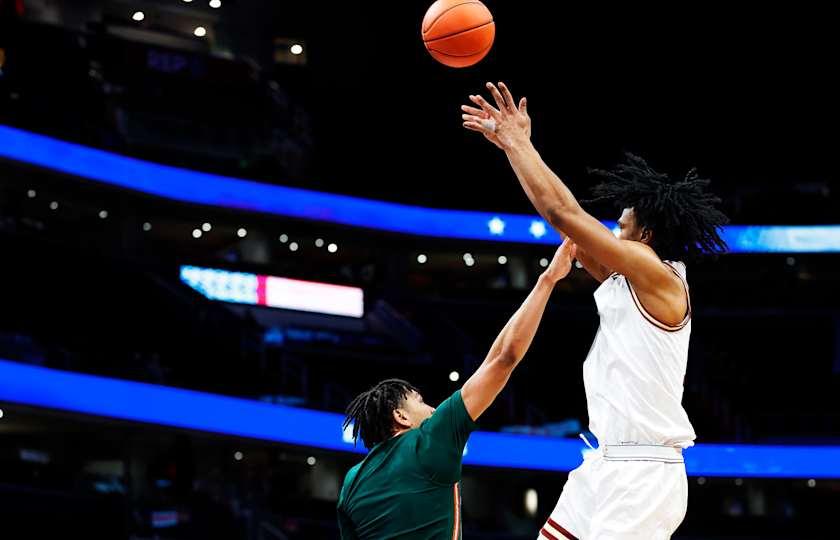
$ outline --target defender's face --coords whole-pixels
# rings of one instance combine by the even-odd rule
[[[430,417],[434,413],[435,408],[425,403],[421,394],[413,391],[407,395],[401,408],[407,421],[407,427],[414,428],[419,427],[421,423]]]

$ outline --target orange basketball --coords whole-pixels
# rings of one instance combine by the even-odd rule
[[[459,68],[474,65],[486,56],[493,44],[495,35],[495,24],[491,13],[483,3],[477,0],[437,0],[427,11],[422,24],[422,38],[427,49],[434,59],[448,66]]]

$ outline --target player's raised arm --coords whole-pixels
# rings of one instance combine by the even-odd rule
[[[575,254],[574,244],[567,239],[557,250],[551,263],[540,277],[530,294],[504,327],[495,340],[482,364],[463,386],[461,394],[465,406],[471,418],[475,420],[490,406],[507,382],[512,372],[525,355],[530,346],[543,315],[546,304],[557,282],[569,273]]]
[[[600,283],[604,281],[612,272],[612,270],[601,264],[585,251],[581,248],[576,248],[576,258],[581,265],[587,272],[590,276]]]
[[[517,105],[507,87],[502,83],[497,87],[491,83],[486,84],[496,103],[495,108],[479,95],[470,96],[470,100],[478,107],[462,105],[464,127],[483,134],[488,140],[504,151],[525,192],[536,209],[547,222],[573,239],[576,244],[603,267],[630,277],[639,289],[648,289],[664,281],[670,281],[672,276],[654,252],[641,243],[620,240],[606,227],[582,208],[570,190],[544,162],[530,140],[531,120],[528,114],[526,98],[522,98]]]

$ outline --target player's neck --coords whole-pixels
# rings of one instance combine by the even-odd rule
[[[409,431],[414,428],[403,428],[394,432],[394,433],[391,438],[392,439],[393,439]]]

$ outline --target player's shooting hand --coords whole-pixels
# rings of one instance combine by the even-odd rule
[[[463,128],[481,133],[491,142],[501,149],[506,150],[521,142],[525,142],[530,139],[531,131],[531,120],[527,111],[527,101],[524,97],[520,99],[518,106],[506,85],[500,82],[498,88],[490,82],[486,85],[498,107],[494,107],[479,95],[470,95],[470,99],[477,107],[462,105]]]

